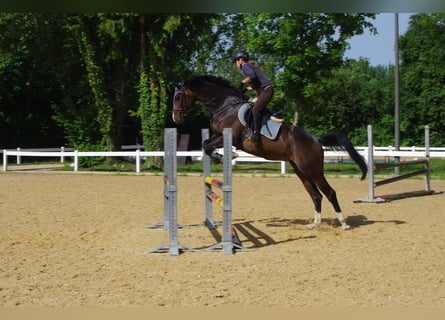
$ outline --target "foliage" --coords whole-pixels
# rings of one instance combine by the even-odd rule
[[[286,109],[286,120],[294,121],[316,135],[335,128],[346,132],[358,146],[366,143],[366,124],[373,124],[376,144],[393,145],[394,66],[371,66],[365,59],[342,61],[349,38],[366,30],[375,31],[371,22],[375,14],[309,13],[206,14],[105,13],[83,14],[41,13],[24,14],[0,13],[0,144],[2,148],[68,145],[80,150],[118,150],[122,144],[133,144],[137,135],[142,131],[144,147],[150,150],[162,149],[162,129],[173,125],[170,112],[174,81],[182,81],[194,75],[209,74],[226,77],[236,84],[242,76],[230,61],[235,49],[246,48],[275,85],[275,97],[269,106],[273,109]],[[445,14],[421,14],[412,16],[408,32],[400,38],[401,60],[401,145],[423,144],[423,130],[425,123],[431,126],[431,145],[444,145],[445,109],[445,70],[442,66],[445,59]],[[200,110],[178,130],[197,136],[200,144],[200,129],[208,126],[208,114]],[[104,159],[93,159],[94,164]],[[156,161],[145,166],[156,166]]]
[[[370,66],[368,61],[364,59],[346,61],[341,67],[332,71],[330,75],[323,78],[318,84],[325,89],[317,95],[307,99],[309,103],[301,118],[301,122],[306,129],[316,134],[321,134],[334,129],[339,130],[349,135],[354,143],[358,145],[367,145],[367,124],[373,125],[375,133],[374,138],[376,145],[390,145],[395,143],[391,141],[393,124],[393,105],[394,97],[393,68],[381,66],[374,67]]]
[[[61,26],[52,15],[40,13],[36,14],[24,14],[2,13],[0,17],[0,143],[3,147],[32,146],[38,143],[45,146],[61,145],[63,141],[61,132],[51,119],[51,109],[48,101],[50,97],[54,96],[58,84],[56,79],[57,67],[64,59],[57,50],[57,46],[63,39],[63,32],[59,33],[55,30]]]
[[[445,105],[445,70],[443,66],[445,59],[445,13],[438,14],[420,14],[411,16],[409,30],[400,38],[401,66],[401,106],[404,110],[401,114],[401,135],[410,144],[418,144],[422,142],[423,138],[424,125],[429,125],[431,130],[431,141],[437,145],[445,145]]]
[[[341,65],[344,53],[348,45],[347,40],[354,35],[363,33],[365,28],[369,28],[373,31],[372,25],[366,18],[374,18],[374,14],[349,14],[335,13],[331,14],[317,13],[287,13],[283,14],[267,13],[245,15],[244,20],[247,29],[241,31],[240,35],[245,41],[246,47],[252,51],[257,58],[264,59],[269,70],[273,70],[272,78],[276,86],[284,96],[295,102],[294,112],[295,110],[294,123],[298,123],[299,112],[303,112],[306,105],[306,99],[321,92],[322,88],[318,83],[320,79],[327,75],[333,69]]]
[[[139,113],[145,150],[158,150],[162,145],[162,131],[166,124],[168,111],[167,103],[171,98],[168,93],[172,93],[174,77],[181,76],[186,77],[190,69],[184,69],[180,59],[192,59],[196,51],[202,48],[208,48],[213,44],[210,29],[214,15],[182,14],[184,15],[148,15],[140,17],[141,43],[141,49],[142,53],[139,70],[139,83],[137,87],[139,98]],[[150,166],[154,163],[148,161],[146,166]],[[190,38],[197,39],[197,41],[189,41]]]

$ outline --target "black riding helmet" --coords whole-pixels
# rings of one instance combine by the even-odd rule
[[[233,57],[233,60],[231,61],[235,62],[241,58],[243,58],[248,61],[249,59],[249,53],[247,51],[243,50],[238,50],[240,51],[237,51]]]

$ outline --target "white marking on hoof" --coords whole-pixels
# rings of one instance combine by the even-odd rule
[[[321,221],[321,213],[317,212],[315,212],[314,215],[314,222],[310,224],[307,224],[306,226],[307,228],[312,230],[313,229],[319,226],[317,225],[320,225]]]
[[[344,216],[342,212],[339,212],[335,214],[337,214],[337,217],[339,221],[340,222],[343,229],[344,230],[350,229],[352,227],[346,223],[345,220]]]
[[[306,227],[307,229],[312,230],[316,228],[319,224],[311,223],[312,224],[307,224]]]
[[[351,229],[351,226],[345,223],[342,223],[342,227],[344,231],[345,230]]]

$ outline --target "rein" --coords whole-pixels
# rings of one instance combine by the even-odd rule
[[[226,110],[230,108],[236,109],[235,107],[240,105],[244,103],[243,102],[242,100],[237,100],[232,103],[230,103],[221,107],[217,109],[213,112],[212,117],[216,116],[222,112],[228,111]]]
[[[189,108],[184,111],[184,108],[181,109],[182,114],[185,116],[186,116],[191,112],[196,110],[200,108],[200,106],[194,105],[194,106]]]

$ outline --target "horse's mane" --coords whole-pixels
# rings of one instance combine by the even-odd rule
[[[205,82],[209,82],[216,85],[222,86],[228,89],[235,91],[239,91],[233,86],[232,86],[230,81],[224,78],[210,75],[201,75],[203,76],[198,76],[191,79],[185,82],[185,85],[195,86],[199,86],[201,83]]]

